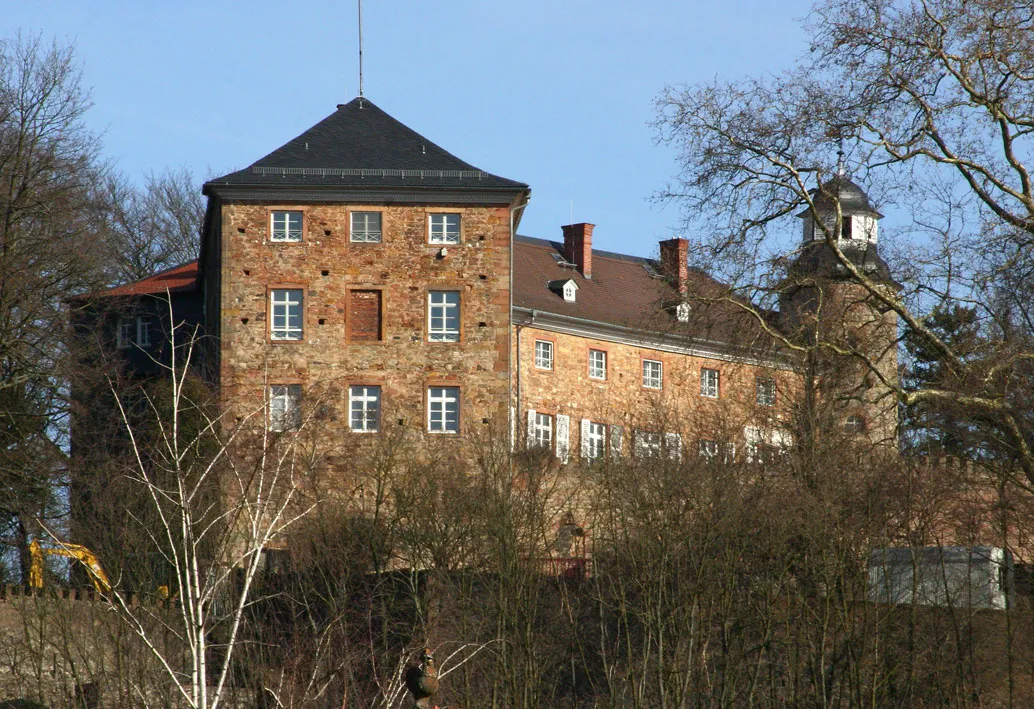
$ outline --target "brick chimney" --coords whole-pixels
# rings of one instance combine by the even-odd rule
[[[660,262],[662,274],[668,277],[681,294],[686,294],[688,290],[688,240],[683,238],[673,238],[660,242]]]
[[[585,278],[591,279],[592,251],[592,235],[595,225],[588,223],[577,223],[562,227],[564,238],[564,258],[569,262],[574,263]]]

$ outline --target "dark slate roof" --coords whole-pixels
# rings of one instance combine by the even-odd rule
[[[884,216],[873,208],[864,190],[859,186],[846,177],[840,176],[832,179],[825,183],[821,187],[808,190],[817,210],[821,212],[835,210],[834,199],[838,200],[842,214],[869,214],[879,218]],[[807,209],[796,215],[801,217],[810,215]]]
[[[513,303],[515,307],[659,334],[680,336],[741,347],[769,349],[775,345],[756,318],[737,305],[728,288],[701,271],[693,269],[689,270],[689,299],[692,309],[688,323],[679,323],[673,309],[683,299],[674,286],[659,273],[660,265],[654,260],[596,250],[592,251],[592,279],[587,279],[573,267],[560,265],[554,255],[563,255],[563,243],[521,236],[516,236],[514,244],[514,268]],[[566,302],[560,293],[550,288],[552,281],[573,279],[579,287],[575,302]]]
[[[221,187],[269,187],[437,189],[517,192],[529,188],[526,184],[487,173],[463,161],[396,120],[364,97],[338,106],[336,111],[303,133],[244,169],[209,181],[205,186],[206,194]]]
[[[805,245],[790,266],[789,273],[791,280],[798,281],[803,278],[809,279],[850,280],[854,278],[837,257],[831,246],[826,241],[816,241]],[[851,263],[860,271],[875,282],[891,285],[899,289],[903,287],[892,276],[888,265],[879,254],[877,246],[869,242],[857,242],[843,240],[838,243],[841,250]]]

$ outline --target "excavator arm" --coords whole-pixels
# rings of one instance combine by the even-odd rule
[[[87,570],[94,588],[99,592],[111,592],[110,581],[95,554],[88,548],[80,545],[60,543],[55,547],[44,547],[34,540],[29,545],[30,560],[29,579],[29,586],[39,589],[43,587],[44,555],[72,558],[80,562]]]

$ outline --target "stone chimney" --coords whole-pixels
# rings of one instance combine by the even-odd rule
[[[660,242],[660,259],[661,271],[665,277],[669,278],[680,294],[686,294],[688,290],[688,240],[683,238],[673,238]]]
[[[569,262],[574,263],[585,278],[591,279],[592,253],[592,235],[595,225],[588,223],[577,223],[562,227],[564,238],[564,258]]]

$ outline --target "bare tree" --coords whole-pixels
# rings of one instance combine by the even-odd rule
[[[698,215],[702,236],[696,245],[700,257],[720,255],[720,269],[756,303],[771,304],[787,274],[780,257],[789,249],[779,230],[801,209],[813,218],[840,271],[861,288],[876,308],[897,315],[905,329],[948,374],[917,388],[897,381],[864,350],[830,339],[814,343],[859,361],[906,406],[942,408],[978,420],[986,442],[1000,448],[1034,480],[1034,417],[1028,396],[1034,352],[1027,285],[1034,271],[1034,194],[1030,174],[1034,49],[1034,16],[1026,5],[988,0],[823,0],[806,22],[812,50],[794,67],[772,78],[668,88],[658,100],[660,137],[677,149],[682,173],[666,194],[683,202],[687,215]],[[908,286],[902,293],[886,287],[837,242],[843,226],[839,190],[841,170],[868,188],[870,197],[908,219],[897,239],[896,277]],[[931,314],[959,305],[972,309],[985,347],[964,352],[928,321]],[[823,223],[820,213],[832,204],[836,218]]]

